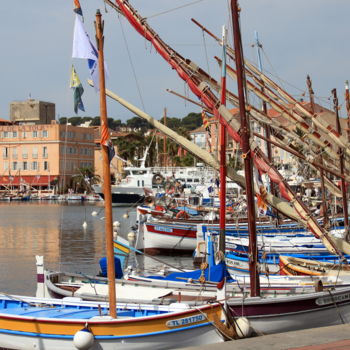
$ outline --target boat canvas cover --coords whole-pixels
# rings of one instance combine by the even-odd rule
[[[143,302],[151,301],[153,300],[162,298],[174,292],[172,289],[166,288],[152,288],[139,286],[135,286],[123,285],[122,288],[116,288],[117,299],[124,300],[140,300],[140,295]],[[108,284],[95,284],[85,283],[74,293],[75,297],[96,295],[108,297]]]

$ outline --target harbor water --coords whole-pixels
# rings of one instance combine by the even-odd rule
[[[105,255],[104,210],[102,202],[91,203],[83,202],[75,202],[67,203],[44,201],[32,201],[28,202],[0,202],[0,292],[23,295],[35,295],[36,287],[36,276],[35,255],[43,255],[46,269],[89,274],[97,274],[99,270],[99,259]],[[120,221],[119,235],[126,237],[131,230],[131,226],[135,225],[136,215],[135,208],[127,208],[113,207],[113,221]],[[138,267],[151,271],[158,271],[163,268],[164,264],[145,256],[137,256]],[[192,257],[167,257],[157,256],[165,263],[177,266],[181,268],[192,268]]]

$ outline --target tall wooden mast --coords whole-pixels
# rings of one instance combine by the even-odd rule
[[[346,104],[347,118],[347,129],[348,142],[350,142],[350,100],[349,87],[349,83],[347,80],[345,83],[345,100]]]
[[[321,187],[322,202],[323,220],[323,227],[327,227],[328,225],[328,217],[327,212],[328,210],[326,198],[326,192],[324,176],[324,170],[321,168],[319,168],[320,173]],[[312,88],[312,83],[311,79],[309,75],[307,75],[307,84],[309,93],[310,107],[310,111],[313,116],[315,113],[314,92]],[[319,161],[323,166],[323,158],[320,146],[319,148],[320,155],[319,157]],[[316,126],[314,126],[316,130],[317,130]]]
[[[249,118],[246,112],[245,103],[245,98],[243,66],[243,56],[241,38],[239,23],[239,12],[237,0],[231,0],[231,6],[233,27],[234,47],[236,55],[237,81],[241,127],[241,144],[244,161],[244,169],[246,185],[246,193],[248,213],[249,245],[249,264],[250,276],[251,296],[260,296],[260,285],[258,269],[258,254],[256,234],[256,219],[254,193],[253,188],[252,161],[252,157],[250,149],[250,135]]]
[[[344,223],[345,233],[348,240],[349,227],[348,210],[347,198],[347,194],[345,180],[341,178],[341,185],[342,195],[343,207]],[[342,133],[341,129],[339,113],[338,100],[337,96],[336,89],[332,90],[333,97],[334,109],[336,117],[336,128],[339,135],[343,134]],[[338,153],[339,151],[340,165],[340,170],[341,174],[344,174],[344,154],[343,150],[339,147]]]
[[[225,253],[226,219],[226,172],[227,174],[226,165],[226,128],[224,124],[220,122],[220,152],[219,150],[220,158],[220,192],[219,196],[220,204],[220,214],[219,223],[220,229],[219,250],[223,253]],[[226,29],[223,25],[222,31],[223,49],[221,83],[221,104],[226,106]]]
[[[163,135],[163,165],[165,168],[168,164],[166,163],[168,162],[167,155],[167,139],[166,135]],[[163,117],[164,124],[166,127],[167,110],[168,109],[164,108],[164,112]]]
[[[113,229],[112,206],[111,185],[110,166],[107,145],[101,144],[103,159],[103,172],[104,192],[105,214],[105,229],[106,241],[107,263],[107,270],[109,290],[109,312],[111,317],[116,318],[116,301],[115,278],[114,252],[113,249]],[[107,109],[106,103],[105,84],[104,57],[104,48],[103,23],[101,19],[101,13],[97,9],[95,26],[96,30],[96,37],[98,52],[99,83],[100,99],[101,136],[104,132],[108,132]]]

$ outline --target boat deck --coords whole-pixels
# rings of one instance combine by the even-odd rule
[[[0,315],[6,315],[6,317],[17,316],[21,316],[37,318],[39,317],[50,318],[86,319],[85,320],[108,315],[108,310],[104,308],[84,307],[78,307],[62,305],[43,305],[41,308],[40,305],[31,305],[26,303],[10,302],[0,304]],[[136,317],[141,317],[159,314],[163,312],[158,310],[126,309],[117,309],[117,318]]]

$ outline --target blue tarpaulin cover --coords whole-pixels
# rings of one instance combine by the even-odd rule
[[[114,258],[115,270],[115,276],[118,280],[119,279],[123,277],[123,273],[120,260],[119,258],[115,256]],[[101,274],[103,277],[107,277],[107,259],[108,258],[104,257],[99,260],[99,262],[101,270]]]

